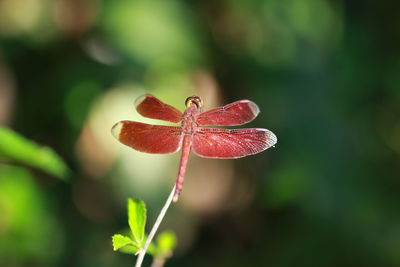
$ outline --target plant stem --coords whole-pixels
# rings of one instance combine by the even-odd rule
[[[175,191],[175,185],[172,190],[158,216],[155,223],[154,224],[147,239],[143,248],[141,249],[136,262],[135,267],[141,267],[144,257],[149,246],[165,215],[172,201]]]
[[[163,267],[166,261],[166,259],[164,258],[156,258],[158,257],[154,258],[153,262],[151,266],[152,267]]]

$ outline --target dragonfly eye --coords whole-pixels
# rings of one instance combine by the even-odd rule
[[[188,97],[185,102],[186,107],[190,107],[192,103],[196,104],[197,107],[200,108],[203,106],[203,101],[200,97],[196,96],[190,96],[192,97]]]

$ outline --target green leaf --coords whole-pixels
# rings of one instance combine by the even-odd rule
[[[27,139],[15,132],[5,127],[0,127],[0,158],[2,158],[38,168],[50,174],[62,179],[66,179],[68,172],[68,168],[61,158],[54,152],[50,148],[37,145],[37,144]]]
[[[121,235],[122,234],[116,234],[112,236],[112,242],[114,251],[116,251],[123,247],[127,246],[128,245],[132,245],[133,242],[129,237]]]
[[[157,257],[166,258],[171,256],[172,252],[175,248],[177,243],[177,239],[175,233],[169,230],[167,230],[162,232],[162,233],[158,235],[156,245],[156,251],[155,256]]]
[[[137,246],[136,242],[131,239],[132,243],[125,246],[118,250],[121,252],[129,254],[137,254],[140,248]],[[154,256],[155,246],[154,242],[151,242],[146,252],[147,254],[152,255]],[[145,240],[147,240],[147,236],[145,233],[144,240]],[[144,246],[145,241],[143,243]]]
[[[119,249],[118,251],[123,253],[136,255],[139,250],[139,248],[138,248],[132,244],[133,245],[129,244]]]
[[[134,241],[138,246],[140,248],[142,248],[144,244],[145,229],[146,217],[146,207],[144,202],[138,199],[128,199],[128,222],[133,235]]]

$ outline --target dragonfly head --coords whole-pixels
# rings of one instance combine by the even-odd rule
[[[187,98],[185,102],[186,107],[190,107],[193,102],[197,107],[197,108],[201,108],[203,105],[203,101],[200,97],[196,96],[191,96]]]

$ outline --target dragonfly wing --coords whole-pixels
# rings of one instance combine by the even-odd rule
[[[150,118],[155,119],[163,120],[177,123],[182,120],[182,113],[175,108],[169,105],[164,103],[155,97],[149,94],[147,94],[140,97],[135,101],[136,109],[142,116]]]
[[[253,120],[260,112],[258,106],[254,102],[247,100],[240,100],[227,105],[210,110],[199,114],[196,119],[198,125],[207,126],[205,125],[226,126],[232,126],[241,125],[249,122]]]
[[[182,132],[181,127],[153,125],[130,121],[121,121],[114,125],[112,129],[112,133],[116,139],[117,139],[122,143],[133,148],[134,149],[142,152],[151,153],[164,154],[177,152],[180,149],[182,141]]]
[[[243,157],[261,152],[274,145],[277,141],[276,137],[270,130],[258,128],[240,129],[225,129],[201,128],[194,134],[193,141],[193,152],[200,156],[208,158],[238,158]]]

